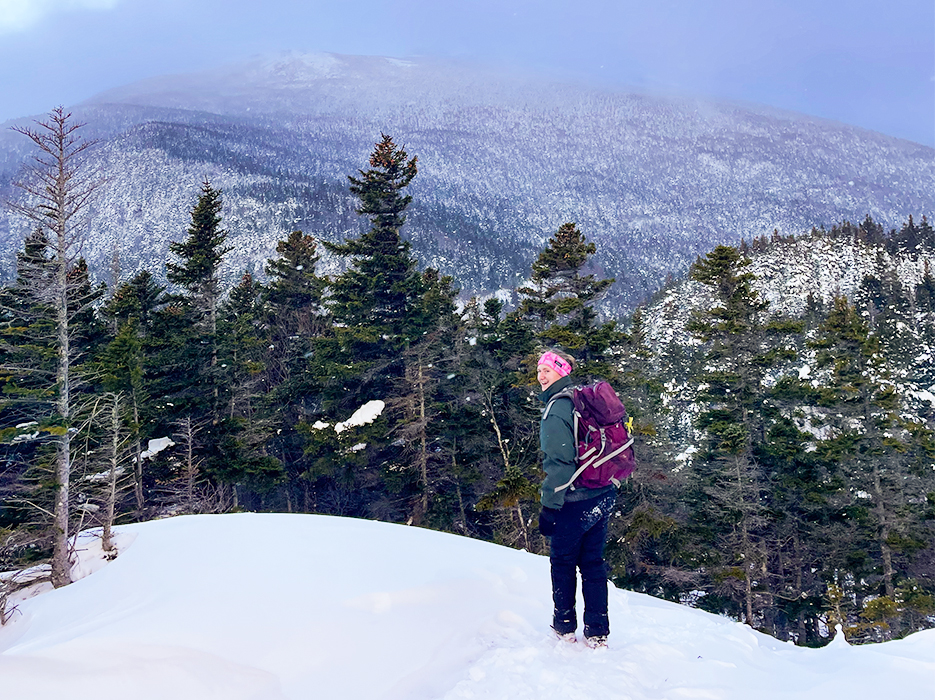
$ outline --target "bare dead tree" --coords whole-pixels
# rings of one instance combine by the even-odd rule
[[[202,459],[196,455],[197,437],[203,426],[194,421],[189,415],[176,422],[177,431],[175,435],[183,449],[182,466],[186,507],[187,511],[191,513],[203,512],[203,508],[198,497],[197,486],[200,479]]]
[[[105,474],[104,511],[102,518],[102,548],[107,556],[111,558],[116,555],[112,540],[112,530],[115,518],[116,504],[121,485],[121,476],[128,470],[124,467],[137,457],[132,450],[134,439],[127,427],[125,417],[125,398],[122,392],[108,392],[102,397],[106,405],[105,410],[107,421],[107,436],[104,447],[104,464],[106,468]]]
[[[95,142],[83,139],[79,133],[83,124],[72,119],[72,115],[57,107],[35,127],[12,127],[15,131],[31,139],[38,152],[24,168],[23,175],[13,183],[23,194],[22,200],[7,203],[12,210],[49,233],[48,243],[52,254],[38,284],[32,285],[27,289],[41,307],[49,310],[56,361],[54,380],[54,408],[61,426],[50,435],[57,446],[54,471],[55,499],[53,511],[53,548],[51,582],[56,588],[70,583],[69,526],[69,493],[71,466],[72,421],[74,417],[73,391],[75,354],[72,344],[72,318],[81,310],[82,302],[75,299],[71,273],[77,262],[91,198],[102,182],[96,171],[88,164],[87,151]]]
[[[11,575],[0,578],[0,627],[5,626],[12,618],[18,607],[10,604],[10,600],[15,592],[25,585],[19,580],[23,572],[16,572]]]

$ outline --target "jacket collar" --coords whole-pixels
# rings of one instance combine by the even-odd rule
[[[547,404],[550,399],[561,390],[573,384],[573,380],[571,376],[562,377],[551,385],[544,391],[539,394],[539,399],[543,404]]]

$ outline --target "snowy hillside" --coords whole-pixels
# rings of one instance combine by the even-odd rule
[[[361,168],[382,131],[419,157],[420,174],[412,184],[413,201],[406,230],[421,261],[451,274],[467,292],[514,288],[546,241],[564,221],[574,221],[598,246],[598,262],[616,280],[608,305],[628,307],[655,291],[669,272],[679,272],[714,245],[773,232],[788,234],[869,215],[890,228],[935,210],[935,152],[923,146],[843,125],[762,108],[552,84],[538,77],[492,74],[461,64],[331,55],[296,55],[256,61],[210,73],[157,78],[101,94],[75,110],[102,141],[100,152],[109,180],[97,202],[85,256],[100,270],[107,269],[117,247],[127,273],[143,265],[161,278],[168,242],[184,235],[190,209],[204,177],[225,192],[225,221],[235,248],[225,263],[229,282],[246,270],[259,276],[277,241],[296,228],[331,241],[359,233],[362,224],[348,195],[346,177]],[[27,154],[23,137],[6,130],[0,134],[0,195],[9,195],[8,181]],[[0,212],[0,269],[10,274],[13,253],[26,224]]]
[[[935,251],[925,250],[910,254],[891,254],[880,247],[837,238],[821,236],[809,236],[773,244],[767,251],[750,255],[750,264],[743,270],[754,276],[753,287],[759,298],[769,303],[769,313],[798,317],[805,311],[809,293],[827,305],[836,294],[852,299],[866,275],[882,278],[889,274],[898,278],[907,296],[912,296],[915,288],[922,280],[927,265],[935,270]],[[645,315],[648,339],[654,347],[661,348],[673,343],[685,347],[697,344],[685,327],[693,310],[707,308],[714,302],[710,288],[689,279],[684,279],[661,294],[660,298],[647,307]]]
[[[764,700],[852,700],[892,696],[904,700],[930,699],[935,671],[935,630],[894,642],[853,648],[837,640],[824,649],[805,649],[782,643],[730,620],[637,594],[612,589],[610,601],[612,632],[609,649],[594,651],[556,641],[547,632],[551,609],[547,558],[447,534],[390,524],[320,516],[239,514],[182,517],[121,527],[119,557],[105,565],[97,556],[93,536],[78,540],[85,571],[96,571],[70,586],[22,601],[12,623],[0,629],[0,680],[4,697],[43,700],[78,698],[157,700],[262,700],[322,698],[424,700],[489,697],[538,700],[582,698]]]

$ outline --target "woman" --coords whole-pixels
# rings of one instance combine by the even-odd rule
[[[550,539],[550,558],[554,611],[552,629],[561,640],[576,642],[577,619],[576,614],[577,569],[581,572],[584,603],[584,641],[592,648],[605,646],[609,630],[608,612],[607,568],[602,556],[610,517],[616,496],[614,486],[592,489],[572,486],[562,489],[575,472],[576,438],[573,434],[573,405],[570,395],[573,382],[570,375],[574,368],[574,358],[554,350],[543,353],[537,364],[537,377],[542,390],[539,398],[546,406],[540,425],[540,446],[543,453],[543,468],[546,474],[541,490],[540,532]]]

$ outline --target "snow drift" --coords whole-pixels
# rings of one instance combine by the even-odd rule
[[[555,641],[548,633],[551,609],[548,559],[453,535],[383,523],[310,515],[240,514],[219,516],[189,516],[119,527],[120,556],[104,566],[93,534],[81,536],[82,572],[94,571],[72,585],[21,601],[12,623],[0,629],[0,684],[5,698],[54,698],[224,700],[315,698],[413,700],[486,697],[536,700],[590,698],[844,699],[894,696],[904,700],[931,698],[935,667],[935,630],[881,645],[853,647],[838,641],[823,649],[801,649],[755,632],[736,622],[634,593],[611,589],[610,610],[612,629],[609,649],[596,651]]]

